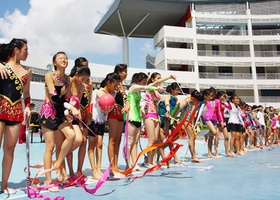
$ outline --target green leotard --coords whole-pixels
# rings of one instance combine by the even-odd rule
[[[137,93],[128,93],[128,100],[130,104],[129,119],[129,121],[141,122],[142,118],[141,120],[140,109],[141,109],[140,106],[141,95]]]

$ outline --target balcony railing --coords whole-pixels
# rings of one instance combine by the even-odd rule
[[[201,50],[196,51],[198,52],[198,56],[203,56],[220,57],[250,57],[250,51],[215,51]]]
[[[280,29],[271,29],[267,30],[254,30],[253,29],[252,34],[257,36],[264,35],[280,35]]]
[[[208,35],[226,35],[230,36],[235,35],[248,35],[247,30],[240,30],[224,29],[197,29],[197,34]]]
[[[198,29],[196,30],[197,34],[206,35],[226,35],[230,36],[235,35],[239,35],[241,36],[248,35],[248,31],[246,30],[241,30],[223,29]],[[280,29],[269,29],[267,30],[253,30],[252,33],[254,36],[269,35],[280,35]]]
[[[279,103],[280,101],[280,97],[276,96],[260,96],[259,98],[259,102],[262,103]],[[239,98],[243,101],[247,103],[250,103],[255,102],[254,97],[255,96],[239,96]]]
[[[202,73],[200,72],[199,74],[199,78],[210,79],[252,79],[252,74],[248,73],[208,73],[206,72]]]
[[[280,97],[278,96],[260,96],[259,99],[260,102],[263,103],[268,103],[266,102],[275,103],[279,103],[280,101]]]
[[[240,99],[245,102],[254,102],[254,96],[239,96]]]
[[[255,57],[280,57],[280,51],[255,51]]]
[[[258,79],[280,79],[280,73],[258,73],[257,76]]]

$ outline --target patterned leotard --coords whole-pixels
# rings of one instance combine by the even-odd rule
[[[18,77],[11,67],[7,64],[7,68],[10,73],[10,75],[8,79],[2,79],[0,76],[0,120],[2,120],[14,122],[21,122],[24,120],[22,103],[21,102],[21,98],[23,91],[24,85],[26,84],[28,77],[27,73],[23,77]]]
[[[90,91],[91,87],[89,86],[87,86],[84,91],[83,95],[82,95],[80,103],[80,107],[82,119],[84,121],[86,120],[88,111],[88,108],[90,104],[89,99],[90,99],[89,94],[90,96]]]
[[[155,91],[150,94],[151,93],[146,93],[146,103],[144,108],[146,115],[146,119],[150,118],[151,119],[157,121],[159,121],[159,116],[157,107],[158,107],[157,105],[160,99],[160,96],[158,92]]]
[[[122,109],[124,106],[124,98],[126,98],[126,95],[124,91],[122,90],[120,85],[119,85],[116,90],[117,92],[115,96],[115,105],[113,109],[108,115],[108,119],[116,119],[120,121],[123,121],[124,119],[124,114],[122,113]]]

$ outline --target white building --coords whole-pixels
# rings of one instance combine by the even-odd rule
[[[280,84],[278,80],[280,76],[280,5],[280,1],[238,0],[187,0],[183,1],[167,0],[163,1],[127,0],[117,0],[112,6],[96,28],[94,32],[105,34],[124,36],[124,61],[128,63],[129,37],[153,37],[155,47],[161,47],[160,51],[155,58],[155,70],[177,74],[178,81],[184,87],[186,92],[190,92],[195,89],[201,90],[211,87],[225,91],[230,95],[238,95],[241,99],[250,104],[260,104],[280,107]]]
[[[129,37],[154,38],[154,47],[160,47],[160,52],[153,58],[147,56],[147,63],[154,62],[155,69],[138,69],[129,67],[127,80],[124,84],[129,85],[131,77],[134,73],[141,71],[146,73],[156,71],[165,76],[176,73],[178,81],[187,94],[195,89],[202,90],[211,87],[225,91],[230,95],[236,94],[249,104],[260,104],[280,108],[280,85],[279,81],[280,73],[280,1],[242,0],[195,0],[189,1],[167,0],[163,1],[149,0],[116,0],[94,30],[98,33],[122,36],[124,43],[124,63],[129,63]],[[91,72],[96,88],[108,72],[113,72],[114,66],[109,66],[90,63]],[[52,59],[51,57],[44,57],[30,53],[25,65],[45,69]],[[44,84],[34,80],[31,87],[31,93],[32,99],[44,99],[43,91]],[[34,74],[44,74],[44,72],[33,69]],[[72,62],[70,59],[68,70],[70,71]]]

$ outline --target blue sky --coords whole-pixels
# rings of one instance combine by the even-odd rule
[[[84,56],[91,62],[100,64],[113,65],[123,62],[122,47],[122,39],[114,36],[96,34],[92,31],[112,4],[113,0],[48,0],[0,0],[0,43],[8,42],[15,37],[28,39],[29,51],[43,54],[52,55],[59,51],[65,51],[68,55],[70,59],[74,59],[80,56]],[[148,39],[129,38],[129,43],[130,53],[129,57],[130,67],[145,68],[145,60],[147,53],[154,56],[153,39]]]

